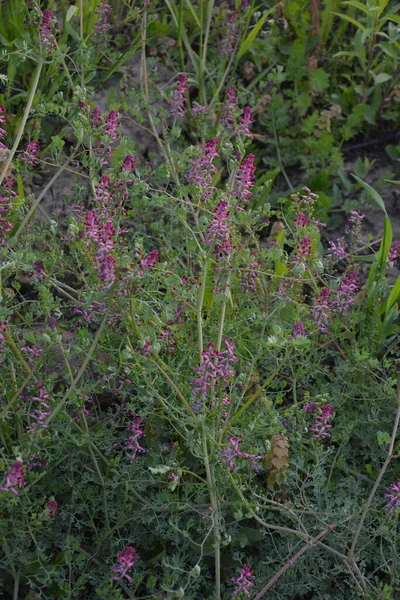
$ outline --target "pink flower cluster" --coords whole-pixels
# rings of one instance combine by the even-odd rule
[[[227,130],[233,130],[235,121],[235,112],[238,108],[238,105],[235,86],[230,86],[226,91],[226,97],[222,109],[220,118],[221,122]]]
[[[36,165],[38,160],[37,156],[40,149],[40,143],[37,141],[31,141],[27,143],[26,148],[22,154],[19,158],[19,160],[26,163],[30,168],[34,168]]]
[[[195,373],[199,376],[193,382],[193,394],[199,398],[206,400],[210,392],[216,384],[222,387],[226,386],[230,378],[234,376],[235,372],[232,368],[232,364],[239,360],[234,353],[235,347],[233,341],[225,338],[223,339],[226,349],[218,352],[214,345],[211,341],[207,350],[202,351],[202,357],[203,361],[200,367],[196,368]]]
[[[214,159],[219,156],[219,152],[217,149],[218,142],[216,138],[212,138],[205,142],[200,156],[193,160],[191,168],[188,173],[188,180],[190,184],[195,184],[200,188],[203,199],[209,198],[215,190],[215,188],[212,184],[212,176],[219,171],[218,170],[213,163]]]
[[[331,239],[329,242],[330,250],[327,256],[334,257],[337,259],[342,259],[346,258],[347,254],[346,250],[343,246],[343,238],[338,238],[334,243]]]
[[[232,599],[242,593],[246,595],[246,596],[250,596],[251,592],[251,588],[255,586],[254,580],[255,576],[250,566],[246,565],[243,565],[240,575],[236,578],[232,578],[232,582],[234,583],[236,587],[232,595]]]
[[[112,146],[119,138],[119,128],[120,124],[118,111],[112,110],[110,111],[105,118],[97,108],[92,111],[91,121],[92,127],[97,128],[100,124],[102,128],[101,132],[102,136],[97,147],[96,152],[101,158],[100,159],[101,166],[107,165],[108,163],[106,156],[111,157],[113,153]]]
[[[57,514],[58,510],[58,502],[54,499],[50,500],[46,503],[45,511],[46,516],[47,515],[50,520],[54,520]]]
[[[331,313],[331,304],[328,299],[330,296],[330,292],[328,288],[323,288],[318,296],[315,300],[315,304],[311,309],[311,313],[313,324],[317,326],[320,332],[324,333],[328,330],[327,326],[329,322]]]
[[[113,197],[111,193],[110,177],[104,174],[100,180],[99,185],[95,187],[95,197],[92,199],[95,205],[93,209],[85,213],[86,230],[88,241],[92,240],[96,246],[96,250],[97,268],[100,279],[106,283],[106,287],[110,288],[115,279],[115,259],[112,253],[114,249],[116,233],[112,220],[115,212],[112,208]]]
[[[223,56],[232,54],[234,52],[238,38],[239,33],[239,29],[238,25],[239,15],[238,11],[234,10],[229,10],[227,17],[227,21],[223,38],[221,42],[221,53]]]
[[[20,496],[21,494],[17,488],[27,485],[25,478],[25,468],[22,462],[17,460],[11,466],[11,470],[4,474],[6,480],[2,487],[0,487],[0,491],[10,491],[17,496]]]
[[[223,451],[221,451],[219,455],[225,459],[223,463],[230,471],[235,472],[239,469],[236,463],[236,459],[240,458],[244,458],[250,460],[251,467],[258,469],[259,465],[256,461],[263,459],[263,455],[258,455],[246,453],[241,451],[239,447],[243,437],[242,435],[236,437],[232,435],[228,435],[229,443]]]
[[[389,493],[385,494],[385,497],[389,500],[385,507],[387,509],[388,509],[390,514],[392,514],[396,507],[400,508],[400,479],[396,481],[398,482],[394,482],[387,488]]]
[[[314,439],[327,438],[331,436],[329,431],[332,427],[330,420],[334,417],[335,413],[333,408],[331,404],[325,404],[320,408],[321,412],[317,416],[313,425],[310,429],[314,432]]]
[[[304,236],[300,241],[300,243],[295,252],[294,260],[290,263],[293,267],[297,268],[301,266],[305,266],[312,253],[312,241],[310,237]]]
[[[172,94],[171,109],[171,116],[175,117],[178,115],[183,118],[185,116],[185,112],[184,108],[186,103],[186,99],[187,85],[188,77],[182,74],[178,78],[178,82],[177,87],[173,90]]]
[[[11,200],[16,196],[16,192],[12,189],[15,183],[15,180],[9,176],[6,176],[4,180],[2,188],[0,191],[0,245],[2,246],[6,244],[7,233],[13,228],[12,223],[8,220],[7,215],[11,206]],[[1,125],[6,124],[7,116],[4,105],[0,105],[0,158],[5,158],[8,152],[7,148],[1,140],[4,139],[8,132],[1,127]]]
[[[359,288],[359,283],[357,279],[357,271],[351,270],[345,275],[341,278],[340,284],[333,299],[332,304],[333,309],[335,309],[339,312],[343,312],[349,308],[353,304],[355,299],[355,295]]]
[[[244,108],[241,118],[237,132],[241,135],[251,138],[253,136],[252,135],[249,129],[250,125],[255,121],[252,118],[252,110],[250,106]]]
[[[96,33],[96,38],[103,38],[111,26],[109,22],[109,15],[112,11],[112,6],[102,1],[101,1],[98,6],[95,14],[99,16],[93,28]]]
[[[253,261],[248,265],[243,265],[243,269],[241,277],[241,286],[245,294],[249,294],[251,292],[256,290],[258,278],[257,269],[260,269],[261,263],[257,261]]]
[[[128,575],[128,571],[132,569],[138,560],[137,553],[136,549],[132,546],[128,546],[119,554],[118,559],[119,564],[115,567],[110,570],[116,574],[110,578],[111,580],[120,581],[124,579],[124,578],[131,582],[133,581],[132,577]]]
[[[38,403],[38,407],[33,409],[29,414],[29,416],[32,420],[32,421],[28,429],[29,431],[33,432],[47,427],[47,420],[51,413],[51,407],[47,401],[51,396],[49,393],[45,393],[44,386],[42,382],[37,382],[39,390],[39,396],[33,396],[29,399],[32,401]]]
[[[39,44],[42,45],[49,50],[56,47],[55,37],[53,31],[55,18],[50,10],[47,9],[43,11],[41,19],[39,26]]]
[[[255,155],[250,153],[242,162],[239,167],[237,173],[234,184],[233,194],[237,199],[238,202],[242,202],[244,204],[248,204],[251,196],[255,181],[255,170],[256,168],[254,163]],[[244,210],[240,207],[238,207],[239,210]]]
[[[400,242],[396,241],[395,240],[392,244],[388,254],[388,259],[391,266],[393,266],[396,261],[400,258]]]
[[[4,106],[5,105],[0,105],[0,139],[4,139],[7,134],[7,131],[2,128],[1,125],[5,125],[7,118],[6,110]],[[1,142],[0,143],[0,148],[5,149],[7,149],[5,145]]]
[[[128,426],[129,435],[128,435],[125,446],[125,450],[126,454],[131,462],[132,462],[138,458],[137,454],[145,452],[145,450],[139,443],[138,439],[146,434],[143,429],[142,420],[138,417],[134,417],[132,421]]]

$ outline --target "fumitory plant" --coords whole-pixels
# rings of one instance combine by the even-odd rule
[[[400,581],[397,557],[400,496],[398,475],[400,403],[398,348],[400,283],[390,275],[400,253],[383,200],[373,187],[356,177],[355,181],[383,211],[384,231],[378,246],[368,238],[362,205],[346,214],[346,228],[336,238],[325,235],[329,215],[317,190],[301,184],[270,199],[273,176],[266,180],[257,146],[255,113],[230,79],[236,56],[245,55],[264,22],[252,26],[254,3],[239,2],[214,24],[225,32],[217,51],[223,56],[222,71],[210,69],[213,2],[164,6],[178,29],[179,69],[163,88],[150,37],[162,8],[151,2],[131,3],[124,14],[119,3],[24,4],[27,29],[11,46],[9,64],[28,61],[33,72],[21,114],[18,100],[5,93],[0,96],[1,189],[0,204],[1,263],[0,268],[0,430],[1,586],[5,598],[81,598],[226,599],[230,598],[345,599],[394,597]],[[108,62],[107,51],[116,60],[111,27],[128,27],[134,14],[142,25],[135,47],[139,76],[122,69],[117,91],[105,104],[95,91],[119,70]],[[153,150],[143,153],[125,123],[135,122],[152,137]],[[57,181],[62,183],[62,199],[68,210],[55,214],[45,201]],[[193,50],[183,23],[184,14],[201,26]],[[55,124],[53,100],[45,95],[50,81],[58,98]]]

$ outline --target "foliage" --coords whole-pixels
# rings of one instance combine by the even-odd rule
[[[342,599],[395,597],[400,581],[397,557],[400,490],[398,476],[400,402],[398,376],[400,278],[393,282],[389,272],[400,256],[382,196],[365,180],[372,162],[358,160],[352,180],[344,173],[341,146],[367,127],[397,119],[394,103],[398,72],[393,68],[398,45],[396,6],[391,3],[325,2],[320,14],[315,2],[256,3],[237,0],[234,7],[203,1],[49,3],[21,2],[0,4],[0,33],[4,88],[0,94],[1,206],[0,323],[0,426],[1,584],[5,598],[154,598],[233,598]],[[378,249],[366,235],[360,200],[366,196],[380,208],[385,227]],[[347,228],[340,238],[328,240],[325,230],[332,202],[345,203]],[[41,203],[57,180],[64,179],[67,216],[48,213]],[[154,143],[147,154],[127,135],[126,122],[150,134]],[[98,90],[107,86],[106,106],[100,106]],[[299,166],[302,174],[295,184],[289,167]],[[335,37],[332,23],[340,24],[341,38]]]

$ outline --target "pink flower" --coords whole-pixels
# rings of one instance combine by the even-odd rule
[[[132,171],[135,167],[134,159],[132,155],[127,155],[124,160],[122,165],[121,168],[122,171],[128,172]]]
[[[340,238],[336,240],[336,243],[332,241],[329,241],[330,251],[327,256],[334,256],[339,259],[341,259],[346,258],[347,254],[346,250],[343,247],[343,240],[344,239]]]
[[[186,103],[186,99],[187,85],[188,77],[182,74],[178,78],[178,83],[177,88],[173,90],[172,95],[172,101],[171,116],[175,117],[178,115],[183,118],[185,115],[184,107]]]
[[[255,576],[251,568],[247,565],[243,565],[239,577],[235,578],[232,578],[232,582],[236,585],[236,587],[232,595],[233,598],[237,596],[241,593],[243,593],[247,596],[250,596],[251,588],[255,586],[254,580]]]
[[[236,458],[244,458],[250,460],[251,467],[258,469],[259,465],[256,461],[263,459],[263,455],[258,455],[246,453],[241,451],[239,447],[243,437],[242,435],[236,437],[232,435],[228,435],[229,443],[223,451],[221,451],[219,455],[225,459],[224,463],[230,471],[235,472],[239,469],[236,463]]]
[[[21,461],[15,461],[11,467],[11,471],[5,473],[6,481],[0,489],[0,491],[10,491],[17,496],[21,495],[19,491],[15,488],[24,486],[28,484],[25,479],[25,467]]]
[[[227,89],[226,94],[226,98],[222,107],[221,116],[221,122],[227,130],[233,130],[234,128],[235,117],[234,114],[238,107],[237,101],[236,90],[235,86],[232,86]]]
[[[40,149],[40,145],[38,141],[32,141],[27,143],[26,148],[23,153],[19,158],[21,161],[26,162],[29,167],[34,168],[36,165],[38,160],[37,155]]]
[[[130,582],[134,581],[127,573],[136,563],[138,559],[136,550],[133,546],[128,546],[119,554],[118,559],[119,565],[110,570],[117,574],[111,577],[111,580],[120,581],[125,578]]]
[[[4,105],[0,105],[0,125],[6,124],[5,123],[7,119],[6,109],[5,109]],[[7,131],[3,129],[0,126],[0,139],[2,139],[7,135]],[[1,147],[4,147],[2,144]]]
[[[339,312],[343,312],[349,308],[353,304],[355,299],[355,295],[359,288],[359,283],[357,279],[357,272],[353,270],[346,274],[342,279],[334,297],[330,305]]]
[[[194,395],[206,401],[209,391],[217,384],[221,386],[226,386],[229,380],[235,373],[232,368],[232,363],[236,362],[239,360],[234,353],[235,348],[232,340],[228,340],[224,337],[225,350],[218,352],[212,342],[208,345],[208,349],[202,352],[203,361],[200,367],[196,368],[194,372],[200,376],[192,382]]]
[[[240,202],[244,204],[248,204],[252,193],[251,191],[254,185],[255,179],[255,170],[256,168],[254,163],[255,155],[250,153],[243,161],[239,167],[237,173],[234,184],[233,194],[237,199]]]
[[[299,245],[295,252],[295,260],[289,264],[295,265],[293,267],[298,267],[307,263],[308,259],[311,255],[311,246],[312,240],[308,237],[303,237],[301,240]]]
[[[395,240],[392,244],[388,254],[388,260],[392,267],[396,261],[400,258],[400,242],[396,241]]]
[[[52,500],[47,501],[45,511],[47,512],[49,519],[53,520],[56,516],[58,511],[58,504],[56,500],[52,498]]]
[[[311,191],[308,187],[304,186],[304,191],[305,189],[306,194],[301,195],[300,197],[303,202],[307,204],[311,204],[315,202],[319,197],[318,195],[312,192]]]
[[[354,210],[349,211],[350,214],[349,221],[351,225],[351,228],[345,231],[350,234],[352,238],[357,243],[362,234],[362,222],[365,216]]]
[[[96,33],[96,38],[104,37],[107,32],[111,27],[108,17],[112,10],[112,6],[102,1],[101,1],[98,6],[95,14],[99,16],[93,28]]]
[[[29,417],[33,420],[27,430],[33,432],[40,429],[45,429],[47,426],[47,420],[51,413],[51,408],[47,400],[52,396],[48,393],[45,393],[44,386],[42,382],[37,382],[39,389],[39,395],[31,397],[30,400],[38,403],[38,407],[32,410],[29,414]]]
[[[43,11],[41,21],[39,25],[39,44],[44,46],[49,50],[56,47],[55,39],[53,31],[55,19],[52,12],[47,9]]]
[[[313,426],[309,429],[315,433],[314,439],[326,438],[330,437],[330,433],[328,430],[332,428],[332,426],[329,422],[335,415],[333,408],[331,404],[324,404],[321,408],[321,413],[317,416]]]
[[[153,250],[144,258],[140,261],[140,265],[144,270],[148,270],[156,265],[159,259],[159,255],[157,250]]]
[[[151,348],[151,344],[152,345],[150,341],[146,341],[141,351],[144,356],[147,356],[150,352]]]
[[[94,108],[91,112],[91,126],[94,128],[98,127],[102,120],[102,114],[99,108]]]
[[[292,339],[294,339],[300,336],[302,336],[301,337],[306,335],[305,327],[302,321],[298,321],[293,327],[291,338]]]
[[[207,109],[203,106],[198,103],[197,101],[193,101],[192,104],[192,113],[193,117],[198,117],[207,113]]]
[[[132,462],[137,459],[137,454],[145,452],[145,450],[139,443],[139,438],[145,435],[145,433],[142,427],[142,420],[138,417],[134,417],[132,421],[128,426],[128,430],[130,433],[127,438],[125,446],[125,451],[131,463]]]
[[[392,514],[396,507],[400,507],[400,479],[396,481],[398,482],[394,482],[387,488],[390,493],[386,494],[385,493],[385,497],[389,499],[389,501],[385,506],[386,509],[388,509],[390,514]]]
[[[327,332],[327,325],[330,319],[331,311],[331,303],[327,300],[330,296],[330,292],[327,288],[323,288],[320,293],[320,294],[316,299],[316,304],[312,308],[310,312],[313,319],[313,323],[317,326],[319,331],[323,333]]]
[[[239,126],[237,131],[239,135],[243,135],[246,137],[252,137],[252,135],[249,129],[249,127],[254,121],[252,118],[252,111],[251,107],[246,107],[243,112]]]
[[[261,267],[260,262],[254,261],[247,266],[243,265],[246,270],[242,272],[241,281],[241,285],[245,293],[247,294],[252,291],[255,291],[257,286],[258,275],[256,271]]]
[[[314,402],[308,402],[303,406],[303,410],[306,414],[310,414],[314,413],[317,409],[318,408],[318,404]]]
[[[229,226],[226,222],[228,219],[230,214],[228,210],[227,211],[228,203],[226,200],[221,200],[217,206],[214,212],[215,217],[211,220],[205,240],[205,243],[210,244],[222,239],[226,236],[229,236]]]
[[[219,152],[217,148],[218,141],[215,137],[205,142],[200,156],[196,158],[192,161],[192,166],[188,173],[188,180],[190,184],[195,184],[200,188],[203,198],[205,199],[211,196],[215,188],[212,184],[212,177],[218,170],[213,163],[214,159],[219,156]]]
[[[227,21],[223,38],[221,42],[221,53],[223,56],[232,54],[234,52],[235,48],[238,38],[239,29],[238,24],[239,13],[235,10],[230,10],[227,15]]]

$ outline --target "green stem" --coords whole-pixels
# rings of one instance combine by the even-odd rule
[[[378,475],[365,505],[349,552],[349,559],[354,563],[354,552],[366,518],[370,508],[376,492],[393,456],[394,445],[395,443],[400,420],[400,382],[399,380],[397,396],[397,409],[390,443],[386,459],[383,464]]]
[[[88,446],[89,452],[95,469],[99,478],[102,487],[103,493],[103,504],[105,516],[106,529],[110,529],[109,515],[107,499],[106,490],[106,485],[103,477],[101,472],[90,441],[90,434],[86,418],[82,410],[80,416],[84,426],[85,432],[89,441]]]
[[[18,347],[15,343],[12,337],[8,331],[6,330],[4,333],[4,335],[12,349],[14,353],[17,357],[20,363],[28,375],[31,375],[31,370],[30,368],[23,357]]]
[[[28,211],[16,232],[15,233],[11,241],[14,244],[18,239],[29,220],[41,201],[57,179],[68,165],[73,159],[77,150],[80,145],[80,141],[78,143],[67,160],[64,164],[55,174],[44,188]]]
[[[217,500],[214,474],[210,464],[207,441],[207,437],[204,425],[203,424],[202,432],[203,457],[210,494],[210,501],[213,513],[214,529],[215,568],[215,596],[216,600],[221,600],[221,575],[220,552],[220,533],[219,528],[220,518]]]
[[[100,337],[107,321],[108,315],[104,315],[103,319],[95,335],[90,348],[86,356],[78,373],[74,379],[71,385],[62,399],[59,403],[54,409],[46,421],[46,425],[48,426],[58,413],[64,406],[66,402],[71,394],[75,389],[77,385],[84,373],[92,357],[98,343]]]
[[[208,267],[208,259],[206,259],[204,266],[203,275],[197,306],[197,319],[198,339],[200,358],[200,365],[203,361],[203,357],[202,355],[204,347],[203,340],[203,335],[202,312],[206,285],[207,281]]]
[[[6,160],[0,175],[0,185],[1,185],[11,164],[25,129],[26,124],[32,105],[38,85],[43,65],[43,59],[39,59],[35,76],[32,86],[20,125],[12,148],[9,152]]]

